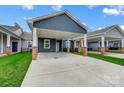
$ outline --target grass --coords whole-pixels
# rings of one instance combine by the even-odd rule
[[[88,56],[94,58],[102,60],[116,64],[123,66],[124,66],[124,59],[120,58],[112,57],[108,56],[104,56],[100,54],[90,53],[88,53]],[[78,53],[74,52],[74,54],[81,55],[81,53]]]
[[[32,59],[31,57],[31,53],[25,52],[21,53],[19,53],[8,56],[2,57],[0,59],[0,86],[3,87],[17,87],[21,86],[21,84],[27,71]]]

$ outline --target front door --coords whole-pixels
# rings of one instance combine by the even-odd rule
[[[61,51],[60,50],[60,42],[57,42],[57,52]]]
[[[18,47],[18,43],[16,42],[12,42],[12,52],[17,52]]]

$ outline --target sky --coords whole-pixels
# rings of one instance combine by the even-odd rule
[[[4,6],[6,5],[1,5],[0,8],[0,24],[7,25],[14,25],[15,22],[19,24],[23,29],[25,31],[30,31],[30,30],[26,22],[26,20],[39,16],[47,15],[48,14],[63,10],[68,10],[72,15],[73,16],[77,18],[82,23],[87,26],[87,27],[93,31],[104,28],[105,27],[113,25],[120,25],[124,30],[124,6],[117,6],[107,5],[101,6],[96,5],[98,6],[92,5],[64,5],[38,5],[40,6],[26,5],[15,6],[10,5]]]

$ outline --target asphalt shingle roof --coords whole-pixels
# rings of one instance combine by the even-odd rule
[[[91,35],[103,33],[115,27],[117,27],[121,28],[117,25],[113,25],[102,29],[91,32],[88,32],[88,35]]]

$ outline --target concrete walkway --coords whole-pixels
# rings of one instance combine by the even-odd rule
[[[81,87],[86,86],[90,87],[103,86],[124,86],[124,67],[114,64],[100,60],[88,57],[85,57],[68,53],[42,53],[38,55],[38,60],[32,61],[32,62],[24,80],[22,84],[22,87],[26,87],[24,86],[31,87],[31,86],[38,87],[77,87]]]

